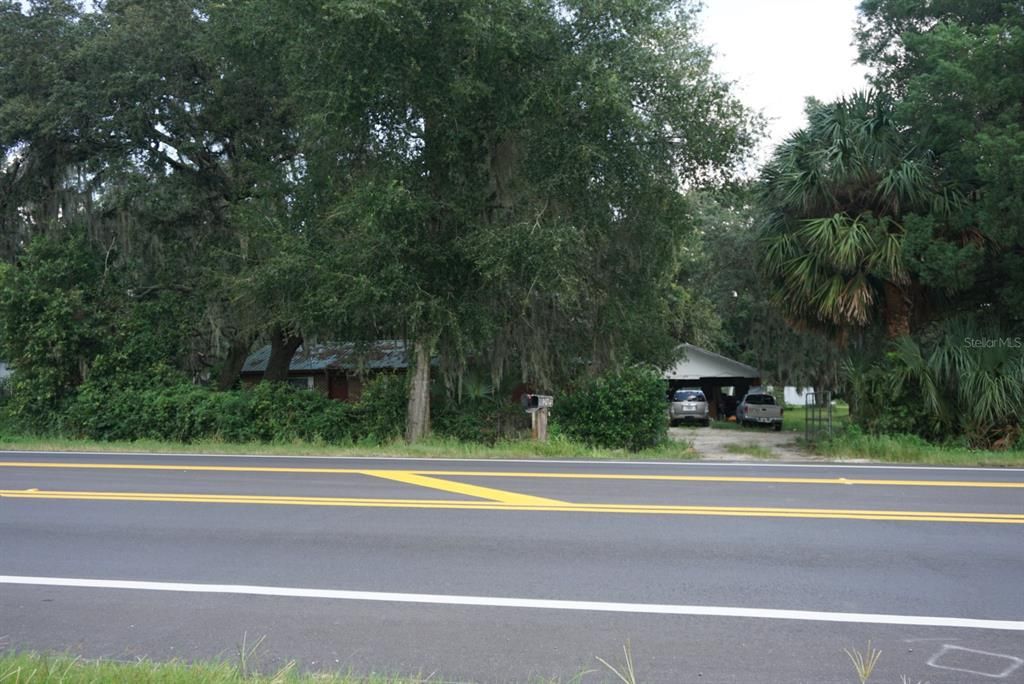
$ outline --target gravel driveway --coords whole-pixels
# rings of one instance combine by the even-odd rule
[[[678,427],[669,429],[670,439],[690,442],[702,460],[754,461],[760,460],[811,461],[825,460],[809,453],[797,445],[796,440],[803,434],[799,432],[776,432],[770,429],[756,428],[717,429],[713,427]]]

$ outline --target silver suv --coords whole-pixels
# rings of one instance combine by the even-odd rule
[[[669,409],[669,425],[674,426],[682,422],[692,421],[708,426],[710,422],[708,403],[705,396],[701,390],[689,389],[681,389],[673,393]]]

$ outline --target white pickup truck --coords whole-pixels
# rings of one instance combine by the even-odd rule
[[[777,404],[773,395],[759,391],[752,391],[747,393],[737,406],[736,413],[737,422],[739,426],[760,424],[767,425],[771,424],[775,431],[782,431],[784,407]]]

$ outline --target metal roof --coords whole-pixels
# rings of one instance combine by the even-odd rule
[[[696,346],[686,343],[676,349],[682,358],[664,372],[663,377],[672,380],[694,380],[702,378],[742,378],[757,379],[761,377],[760,371],[753,367]]]
[[[338,344],[325,343],[299,346],[289,365],[289,372],[314,372],[328,369],[347,370],[384,370],[405,369],[409,366],[404,342],[399,340],[381,340],[369,343],[356,343],[350,342]],[[241,373],[263,373],[266,369],[272,346],[267,345],[248,356]]]

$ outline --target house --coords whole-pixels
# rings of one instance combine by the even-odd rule
[[[382,340],[370,343],[312,344],[299,346],[289,365],[288,383],[298,388],[319,392],[332,399],[343,401],[359,401],[365,381],[374,375],[384,372],[406,372],[409,364],[404,342],[399,340]],[[242,386],[250,386],[258,382],[266,369],[272,346],[266,345],[253,353],[247,358],[241,372]]]
[[[804,406],[808,399],[807,395],[816,393],[814,387],[799,387],[786,385],[783,389],[783,396],[784,404],[788,406]]]
[[[697,388],[703,391],[708,400],[710,413],[713,418],[722,419],[734,413],[736,404],[750,388],[761,385],[761,374],[758,369],[691,344],[683,344],[677,350],[682,358],[663,372],[663,377],[668,380],[670,392],[684,388]]]

